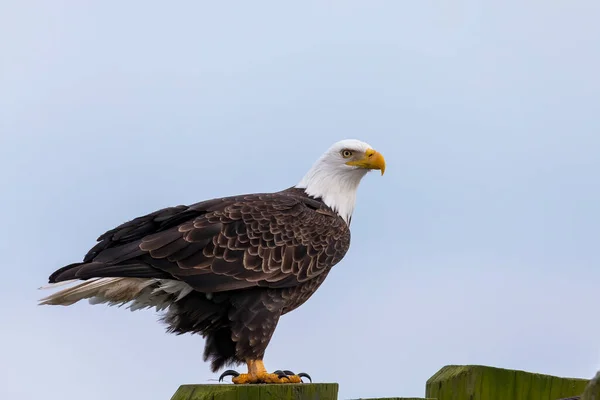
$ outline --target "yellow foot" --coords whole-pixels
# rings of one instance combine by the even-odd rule
[[[225,376],[233,376],[232,382],[235,384],[274,384],[297,383],[302,383],[302,377],[307,377],[312,383],[312,380],[308,374],[304,373],[295,374],[291,371],[287,370],[282,371],[278,370],[272,373],[268,373],[264,365],[262,360],[258,359],[247,360],[248,369],[248,373],[244,374],[241,374],[233,370],[227,370],[220,376],[219,381],[222,381]]]
[[[239,374],[238,372],[231,370],[227,370],[220,376],[219,381],[222,381],[225,376],[233,376],[232,381],[235,384],[275,384],[298,383],[303,383],[302,378],[305,377],[312,381],[309,375],[305,373],[294,374],[292,371],[275,371],[274,373],[270,373],[259,371],[254,374],[249,373]]]

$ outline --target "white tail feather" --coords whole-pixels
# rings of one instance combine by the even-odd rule
[[[172,294],[175,294],[179,292],[179,294],[176,300],[177,301],[189,294],[193,289],[192,287],[180,281],[172,280],[160,280],[160,286],[155,289],[153,293],[161,291]]]
[[[56,283],[53,283],[42,286],[38,288],[38,290],[42,290],[53,289],[59,286],[63,286],[66,285],[71,284],[78,281],[80,282],[80,280],[76,279],[71,279],[73,280],[68,280]]]
[[[116,305],[120,306],[130,302],[129,308],[133,311],[145,308],[155,307],[158,311],[166,308],[174,301],[178,301],[194,290],[187,284],[180,281],[164,279],[124,278],[98,278],[82,282],[69,288],[59,291],[40,300],[40,305],[70,305],[84,299],[89,299],[90,304],[99,304],[106,303],[111,306]],[[40,288],[46,289],[64,285],[65,281],[57,284],[53,284]],[[75,281],[67,281],[72,284]]]

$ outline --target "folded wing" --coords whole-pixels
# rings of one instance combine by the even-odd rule
[[[203,292],[217,292],[254,287],[282,288],[295,286],[317,276],[341,260],[349,245],[349,234],[346,224],[319,202],[284,191],[270,194],[256,194],[211,200],[192,205],[166,208],[122,224],[99,237],[97,245],[90,250],[82,262],[69,265],[58,270],[50,276],[50,284],[73,279],[87,279],[101,277],[127,277],[176,279],[186,282],[196,290]]]

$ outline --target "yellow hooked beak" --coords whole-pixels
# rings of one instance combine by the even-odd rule
[[[364,157],[359,160],[345,162],[348,165],[354,166],[362,168],[380,170],[382,175],[384,174],[386,165],[384,157],[378,152],[372,149],[368,149],[365,153]]]

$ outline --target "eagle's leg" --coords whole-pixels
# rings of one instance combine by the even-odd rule
[[[230,331],[225,338],[231,340],[232,350],[230,361],[236,362],[243,361],[247,362],[248,372],[243,374],[230,370],[224,372],[219,379],[220,382],[224,376],[232,376],[233,384],[269,384],[302,383],[302,376],[310,378],[307,374],[295,374],[290,371],[275,371],[269,374],[264,365],[263,360],[265,351],[285,306],[285,294],[280,290],[258,288],[253,290],[236,293],[229,303],[230,308],[227,314],[228,322]],[[218,357],[219,350],[215,348]]]
[[[268,373],[262,360],[250,360],[247,362],[248,368],[248,373],[240,374],[234,371],[225,371],[219,379],[220,381],[226,376],[231,375],[235,377],[231,380],[235,384],[261,384],[275,383],[279,384],[288,383],[302,383],[302,377],[306,377],[310,379],[309,375],[305,373],[301,373],[297,375],[290,371],[276,371],[273,373]]]

